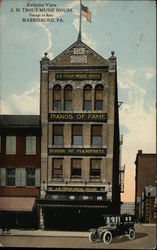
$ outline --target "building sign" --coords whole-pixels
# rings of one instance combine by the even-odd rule
[[[65,192],[63,191],[71,192],[73,191],[76,192],[74,191],[78,192],[82,192],[86,191],[91,192],[105,192],[105,187],[75,187],[59,186],[50,186],[52,187],[48,187],[48,191],[62,191]]]
[[[71,56],[70,59],[70,63],[76,63],[78,64],[83,63],[87,63],[87,56],[85,55],[74,55],[76,56]]]
[[[74,48],[74,54],[84,54],[85,52],[85,48]]]
[[[49,122],[70,122],[97,122],[106,123],[107,121],[107,113],[49,113],[48,119],[49,117]]]
[[[55,79],[58,80],[101,80],[102,78],[102,74],[100,73],[77,73],[68,72],[64,73],[56,73],[55,75]]]
[[[73,155],[90,156],[106,156],[107,152],[107,149],[105,148],[49,148],[48,150],[48,154],[51,155]]]

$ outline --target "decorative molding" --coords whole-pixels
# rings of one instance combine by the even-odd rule
[[[108,83],[107,82],[103,80],[99,81],[89,80],[80,81],[79,83],[75,81],[69,80],[62,81],[58,80],[54,80],[50,82],[49,85],[49,89],[51,89],[56,85],[58,84],[59,85],[63,88],[67,85],[71,85],[73,88],[74,89],[83,89],[85,85],[89,84],[90,85],[91,85],[93,89],[94,89],[97,84],[101,84],[105,87],[104,88],[108,87]]]

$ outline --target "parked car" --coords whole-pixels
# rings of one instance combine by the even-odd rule
[[[102,240],[107,244],[111,243],[113,237],[115,237],[118,239],[119,239],[124,236],[126,236],[130,239],[128,240],[133,240],[135,237],[135,233],[134,222],[135,220],[133,215],[124,214],[122,215],[105,215],[104,218],[104,225],[99,227],[96,229],[90,229],[89,232],[90,232],[89,237],[90,242],[95,242],[98,240]]]

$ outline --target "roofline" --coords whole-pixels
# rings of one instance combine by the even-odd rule
[[[89,49],[93,51],[91,52],[95,52],[94,53],[98,55],[96,56],[98,56],[104,61],[105,61],[108,66],[109,66],[109,64],[107,60],[100,55],[90,47],[86,44],[84,42],[83,43],[81,39],[81,41],[78,40],[75,42],[62,52],[52,60],[50,60],[49,65],[52,63],[61,56],[65,54],[67,50],[71,49],[72,47],[78,43],[82,43],[84,45]]]

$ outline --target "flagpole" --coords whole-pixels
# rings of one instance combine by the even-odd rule
[[[80,20],[79,25],[79,29],[78,40],[81,41],[81,27],[82,29],[81,24],[82,24],[81,15],[81,10],[82,0],[80,0],[80,18],[79,22]]]

